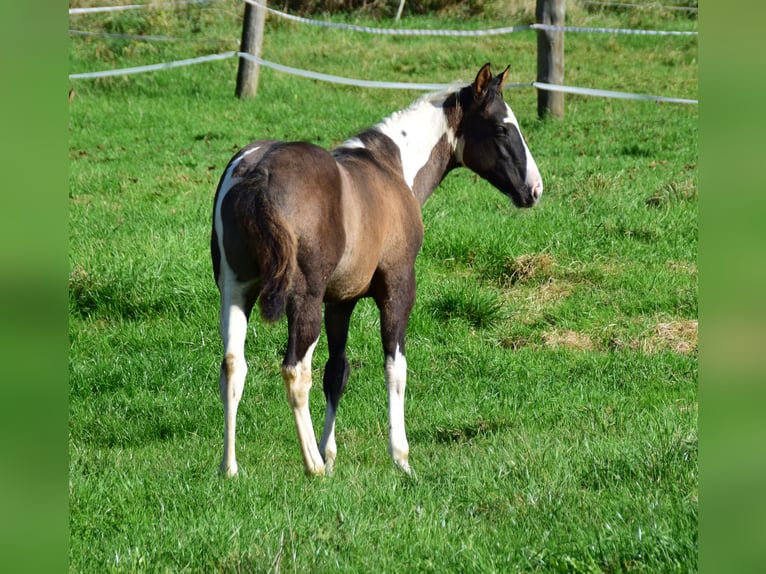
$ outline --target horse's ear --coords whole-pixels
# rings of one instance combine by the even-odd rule
[[[477,98],[481,98],[485,95],[490,83],[491,78],[490,63],[486,63],[479,71],[474,82],[473,87],[474,96]]]
[[[510,67],[511,66],[507,66],[505,70],[499,75],[499,81],[498,88],[501,92],[502,90],[509,73]]]

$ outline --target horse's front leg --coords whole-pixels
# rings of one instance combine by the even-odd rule
[[[385,378],[388,395],[389,425],[389,452],[394,461],[401,469],[410,475],[411,471],[408,459],[409,447],[405,429],[404,407],[407,372],[407,365],[404,346],[406,329],[415,296],[414,270],[409,276],[392,283],[392,287],[386,290],[385,296],[377,300],[381,315],[381,333],[385,359]]]
[[[287,350],[281,371],[286,390],[288,402],[292,410],[294,418],[305,471],[309,475],[319,475],[325,473],[325,465],[317,446],[309,408],[309,396],[312,383],[312,356],[320,335],[322,303],[321,299],[292,301],[287,308],[289,337]]]

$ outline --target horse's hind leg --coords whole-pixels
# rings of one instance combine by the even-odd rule
[[[281,371],[289,403],[293,413],[306,474],[312,475],[324,474],[325,466],[318,449],[309,409],[309,395],[312,384],[312,355],[318,341],[321,329],[322,305],[321,298],[308,298],[293,296],[287,307],[288,323],[288,345]]]
[[[323,434],[319,444],[319,451],[325,463],[325,468],[328,473],[332,471],[337,452],[337,447],[335,439],[335,422],[340,398],[345,390],[350,370],[345,351],[351,313],[355,307],[356,301],[340,303],[327,304],[325,308],[325,327],[327,335],[329,355],[325,368],[323,379],[323,388],[326,399],[326,410]]]
[[[242,396],[247,371],[244,350],[248,318],[253,303],[248,294],[248,285],[239,284],[232,278],[226,278],[221,285],[220,331],[223,342],[224,356],[220,369],[219,386],[220,394],[224,409],[224,450],[220,470],[224,475],[233,476],[238,472],[235,449],[236,419],[238,406]]]

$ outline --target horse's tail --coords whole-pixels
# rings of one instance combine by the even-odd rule
[[[266,321],[275,322],[285,313],[288,293],[297,264],[297,239],[291,227],[274,204],[267,191],[268,175],[265,171],[260,171],[243,183],[249,191],[238,196],[236,211],[238,223],[248,239],[249,249],[257,264],[261,287],[258,299],[262,318]]]

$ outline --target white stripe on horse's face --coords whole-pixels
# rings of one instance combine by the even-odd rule
[[[504,123],[513,125],[519,131],[526,155],[526,183],[532,191],[537,201],[543,193],[543,185],[542,178],[536,163],[527,145],[526,140],[521,133],[518,121],[510,107],[506,103],[507,114],[503,121]]]
[[[408,186],[413,189],[416,176],[429,160],[433,149],[443,135],[447,134],[453,149],[455,144],[454,135],[449,128],[443,108],[435,105],[428,101],[420,101],[409,108],[395,114],[374,127],[390,138],[399,147],[403,170],[403,177]]]

